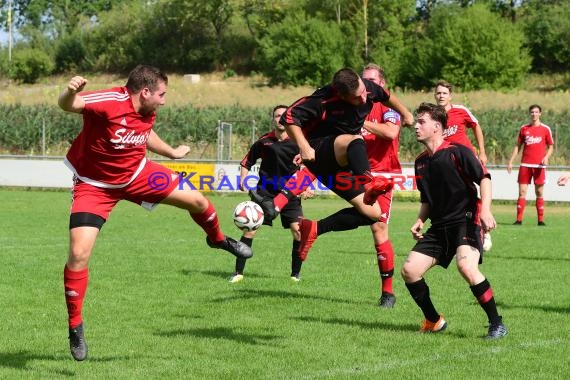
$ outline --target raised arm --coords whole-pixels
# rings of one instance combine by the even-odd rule
[[[414,118],[412,114],[400,101],[392,92],[388,101],[382,103],[391,108],[397,112],[402,116],[402,126],[414,126]]]
[[[85,102],[83,98],[79,93],[83,90],[88,81],[84,78],[80,76],[74,76],[69,82],[66,87],[59,96],[58,100],[58,104],[64,111],[77,113],[81,113],[85,106]]]
[[[150,151],[168,158],[174,159],[183,158],[190,151],[189,147],[185,145],[181,145],[176,148],[174,148],[165,142],[152,130],[147,141],[147,147]]]
[[[393,140],[397,137],[400,130],[399,126],[393,123],[388,121],[381,123],[366,120],[364,123],[364,129],[378,137],[389,140]]]

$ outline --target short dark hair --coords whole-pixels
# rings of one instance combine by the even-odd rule
[[[541,107],[537,104],[534,104],[530,106],[528,110],[529,114],[531,112],[533,108],[538,108],[540,113],[541,111],[542,113],[542,111]]]
[[[334,74],[332,84],[333,88],[335,88],[341,96],[346,96],[354,94],[358,90],[359,86],[359,81],[360,77],[353,69],[349,68],[344,68],[339,70]]]
[[[274,114],[277,109],[285,108],[286,109],[290,107],[288,106],[284,105],[280,104],[282,105],[278,105],[274,107],[272,111],[272,115]]]
[[[378,71],[380,79],[383,80],[385,80],[385,72],[383,68],[378,65],[374,63],[369,63],[363,68],[363,72],[367,70],[374,70]]]
[[[147,87],[152,92],[156,91],[160,82],[168,83],[168,79],[167,75],[155,67],[146,65],[137,65],[129,74],[126,85],[127,89],[132,93],[136,93]]]
[[[451,94],[453,91],[453,85],[447,81],[443,80],[439,80],[435,85],[434,89],[437,89],[437,87],[441,86],[446,88],[450,90],[449,91]]]
[[[429,114],[431,118],[435,121],[440,122],[442,126],[442,129],[445,129],[447,124],[447,113],[444,106],[434,104],[432,103],[424,102],[419,105],[416,111],[416,115],[425,114]]]

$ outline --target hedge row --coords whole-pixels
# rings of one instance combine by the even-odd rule
[[[216,159],[217,128],[219,120],[231,123],[233,135],[232,144],[232,159],[241,159],[254,138],[271,129],[270,109],[261,107],[255,108],[246,108],[234,106],[196,108],[191,106],[175,107],[164,107],[159,111],[155,129],[164,140],[174,145],[182,143],[192,145],[196,154],[191,158]],[[0,120],[0,153],[35,155],[42,153],[42,130],[45,130],[45,146],[47,155],[62,155],[81,128],[81,116],[62,112],[57,106],[47,105],[32,106],[10,105],[0,105],[0,111],[3,116]],[[527,109],[475,111],[485,134],[486,147],[490,164],[506,164],[513,148],[519,127],[528,121]],[[570,132],[569,128],[570,112],[555,113],[548,111],[542,114],[542,121],[551,126],[555,141],[555,153],[550,164],[570,166]],[[411,162],[423,147],[415,141],[415,136],[411,129],[404,129],[401,134],[400,153],[402,162]]]

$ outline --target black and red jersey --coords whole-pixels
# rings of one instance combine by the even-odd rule
[[[239,164],[249,170],[256,163],[258,159],[262,160],[260,165],[259,174],[260,178],[266,178],[266,190],[271,192],[279,190],[278,183],[279,178],[290,177],[298,170],[298,166],[293,163],[293,159],[295,155],[299,154],[299,148],[290,138],[279,141],[273,131],[264,135],[251,146],[249,151]]]
[[[431,155],[426,150],[415,159],[415,171],[417,186],[421,196],[421,203],[429,203],[429,216],[432,226],[439,226],[455,224],[471,220],[478,224],[479,204],[478,191],[475,184],[479,185],[482,179],[490,176],[487,170],[481,163],[469,147],[444,141],[442,145]]]
[[[374,103],[388,101],[390,96],[389,91],[371,81],[363,79],[367,94],[366,102],[358,106],[353,105],[341,99],[332,85],[328,85],[316,91],[311,95],[298,100],[290,106],[280,119],[280,125],[296,125],[301,127],[307,140],[326,136],[346,134],[359,135],[366,117],[370,112]]]

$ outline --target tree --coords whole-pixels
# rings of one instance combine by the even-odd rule
[[[524,28],[526,36],[526,46],[528,47],[533,58],[532,66],[534,71],[539,72],[567,72],[570,67],[570,46],[568,42],[570,39],[570,3],[566,0],[552,4],[545,4],[542,2],[531,2],[524,7]]]
[[[455,6],[437,6],[432,12],[431,19],[426,30],[425,37],[416,41],[417,47],[408,58],[408,62],[415,62],[407,71],[409,85],[414,88],[430,88],[437,79],[445,79],[466,90],[488,88],[492,89],[513,88],[519,85],[530,67],[530,58],[527,51],[523,48],[524,36],[521,30],[515,25],[503,21],[499,15],[492,13],[484,4],[476,4],[466,8]]]
[[[345,65],[344,57],[340,53],[347,48],[343,34],[338,25],[315,19],[309,19],[303,14],[298,13],[287,16],[282,23],[272,25],[268,28],[267,33],[259,42],[260,48],[260,65],[264,74],[268,76],[272,84],[309,85],[320,86],[329,82],[336,71]]]

